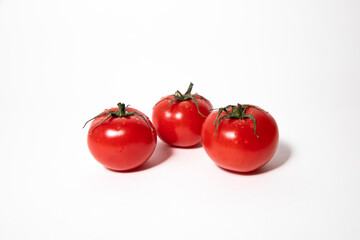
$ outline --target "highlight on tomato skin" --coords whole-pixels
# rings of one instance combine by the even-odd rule
[[[130,107],[125,107],[125,104],[119,103],[117,108],[111,108],[96,116],[93,120],[90,126],[87,138],[88,147],[94,158],[106,168],[117,171],[126,171],[134,169],[140,166],[148,160],[154,152],[157,142],[157,134],[154,126],[147,116],[138,110]]]
[[[205,151],[209,157],[220,167],[228,170],[242,173],[255,171],[269,162],[274,155],[278,146],[279,138],[279,133],[277,124],[274,118],[267,112],[258,107],[251,105],[239,105],[230,105],[210,113],[203,124],[201,134],[202,143]]]
[[[201,128],[205,119],[210,113],[212,106],[209,100],[198,94],[191,94],[193,85],[191,82],[189,87],[185,94],[183,94],[178,91],[173,95],[169,95],[161,98],[161,99],[153,108],[152,119],[160,139],[171,146],[180,147],[191,147],[197,145],[201,140]]]

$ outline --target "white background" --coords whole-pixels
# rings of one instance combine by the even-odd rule
[[[160,1],[0,0],[0,239],[278,239],[360,239],[360,126],[360,107],[360,2],[355,0],[255,1]],[[217,107],[240,102],[258,105],[270,112],[277,121],[280,131],[280,145],[274,158],[267,166],[252,174],[240,175],[221,170],[207,156],[202,148],[188,149],[171,148],[160,141],[152,158],[138,170],[130,173],[118,173],[107,170],[94,160],[86,146],[86,130],[81,127],[86,120],[121,101],[127,103],[151,116],[152,107],[161,97],[179,90],[184,92],[190,81],[194,82],[194,91],[206,97]]]

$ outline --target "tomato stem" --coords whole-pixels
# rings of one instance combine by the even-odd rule
[[[170,101],[168,107],[164,109],[162,109],[162,111],[167,110],[171,106],[174,101],[183,101],[192,100],[195,104],[197,108],[198,112],[202,117],[207,117],[201,113],[199,107],[197,100],[194,96],[197,96],[206,100],[207,101],[208,101],[207,99],[197,94],[191,94],[192,89],[194,84],[191,81],[190,84],[185,94],[182,94],[178,89],[173,96],[176,97]]]
[[[107,117],[104,119],[98,124],[89,130],[89,132],[90,134],[93,130],[112,117],[116,118],[119,117],[128,117],[133,115],[137,115],[141,117],[147,124],[151,130],[152,131],[154,131],[149,122],[143,115],[134,111],[128,112],[127,111],[127,105],[126,107],[124,103],[119,102],[117,105],[118,106],[118,110],[116,111],[111,111],[109,110],[97,115],[86,122],[85,123],[83,127],[83,128],[91,121],[96,118],[107,114]]]
[[[117,115],[119,117],[125,117],[126,113],[126,108],[124,103],[119,103],[117,104],[118,108]]]
[[[190,84],[185,94],[186,95],[190,95],[194,84],[191,82],[190,83]]]
[[[259,137],[256,131],[257,127],[257,125],[256,120],[252,114],[245,113],[247,108],[249,107],[257,109],[266,112],[266,111],[251,105],[242,105],[238,103],[237,106],[233,105],[229,105],[225,107],[219,109],[217,116],[213,124],[214,126],[216,123],[216,129],[214,135],[215,136],[218,130],[221,120],[226,119],[242,119],[249,118],[253,121],[254,125],[254,132],[257,138],[259,138]],[[220,117],[220,116],[222,112],[225,112],[227,115]],[[231,111],[228,110],[230,107]]]

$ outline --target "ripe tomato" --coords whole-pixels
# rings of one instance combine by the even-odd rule
[[[203,147],[210,158],[219,166],[225,169],[238,172],[248,172],[253,171],[261,167],[271,160],[277,148],[279,139],[279,134],[277,125],[273,117],[268,113],[256,107],[249,105],[242,105],[238,104],[237,106],[227,106],[211,113],[206,119],[203,125],[201,135]]]
[[[139,166],[149,159],[155,149],[157,141],[157,135],[154,127],[150,120],[141,112],[133,108],[125,107],[125,104],[119,103],[117,108],[111,108],[96,116],[91,124],[87,139],[88,146],[91,153],[95,159],[107,168],[118,171],[123,171],[133,169]]]
[[[180,147],[190,147],[198,144],[201,140],[200,134],[202,125],[207,115],[209,114],[212,107],[211,103],[203,97],[197,94],[191,94],[193,85],[191,82],[187,91],[184,95],[177,91],[174,95],[170,95],[161,99],[153,108],[152,119],[157,130],[159,137],[165,142],[170,145]]]

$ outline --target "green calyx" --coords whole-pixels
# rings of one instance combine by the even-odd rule
[[[120,102],[120,103],[117,104],[118,108],[118,110],[116,111],[105,111],[102,113],[94,117],[89,120],[84,124],[83,128],[91,121],[96,118],[105,115],[107,115],[108,116],[104,119],[98,124],[91,129],[89,131],[90,134],[95,128],[99,126],[111,117],[117,118],[120,117],[128,117],[133,115],[137,115],[141,117],[147,124],[151,130],[152,132],[153,130],[148,120],[141,114],[138,113],[134,111],[128,112],[127,111],[128,106],[125,106],[125,104]]]
[[[191,94],[192,89],[194,84],[192,83],[191,82],[185,94],[182,94],[178,89],[173,96],[176,97],[170,101],[168,107],[164,109],[162,109],[162,111],[167,110],[171,105],[174,101],[183,101],[192,100],[195,104],[197,108],[198,112],[202,117],[207,117],[201,113],[199,109],[199,106],[197,100],[194,96],[197,96],[202,98],[208,101],[208,100],[201,96],[197,94]]]
[[[223,108],[219,108],[218,114],[213,124],[214,126],[216,123],[216,129],[214,135],[217,133],[219,125],[221,120],[226,119],[241,119],[250,118],[254,123],[254,132],[257,138],[259,138],[256,131],[257,127],[257,125],[256,120],[252,114],[249,114],[245,113],[246,109],[250,107],[263,111],[265,110],[263,110],[251,105],[245,105],[237,104],[236,106],[234,105],[229,105]],[[227,115],[220,117],[220,116],[222,112],[225,112]],[[226,110],[231,107],[231,111]]]

